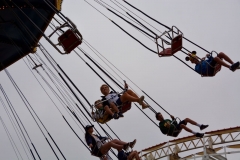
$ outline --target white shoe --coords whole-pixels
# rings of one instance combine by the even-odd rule
[[[144,103],[143,102],[142,109],[145,109],[149,107],[149,105]]]

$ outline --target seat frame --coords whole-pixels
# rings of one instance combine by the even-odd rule
[[[157,52],[160,53],[159,45],[158,40],[159,39],[161,40],[162,44],[163,51],[167,48],[164,45],[164,44],[169,45],[171,45],[171,52],[163,52],[163,54],[158,54],[160,58],[161,57],[167,57],[171,56],[182,49],[182,44],[183,44],[182,42],[183,34],[176,26],[172,26],[172,28],[171,28],[167,31],[163,32],[160,36],[156,36]],[[168,42],[165,38],[165,36],[167,36],[171,38],[172,38],[171,42]]]

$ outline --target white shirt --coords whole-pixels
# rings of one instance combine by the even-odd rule
[[[117,93],[110,93],[106,96],[105,97],[108,101],[109,103],[114,102],[112,103],[116,103],[119,98]]]

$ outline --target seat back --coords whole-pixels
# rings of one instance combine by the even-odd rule
[[[221,65],[220,64],[216,64],[214,67],[214,69],[213,73],[209,73],[209,70],[208,72],[207,70],[208,74],[206,75],[200,75],[203,77],[212,77],[216,75],[221,69]]]
[[[167,31],[163,32],[161,35],[156,37],[157,50],[159,54],[158,53],[159,57],[166,57],[171,56],[182,49],[183,41],[183,34],[176,26],[172,26],[172,28]],[[162,42],[162,45],[163,51],[159,52],[160,51],[159,49],[158,38],[160,38]],[[169,37],[172,38],[171,43],[170,41],[165,39],[167,36],[169,40]],[[166,48],[164,44],[168,45]],[[170,46],[171,44],[171,48]],[[172,50],[169,50],[170,49]]]
[[[221,65],[219,64],[218,63],[215,67],[214,73],[213,77],[214,76],[221,70]]]
[[[82,40],[79,38],[78,37],[71,29],[69,29],[61,35],[58,39],[59,44],[61,45],[66,53],[70,53],[73,50],[79,45],[82,43]]]
[[[172,55],[177,52],[181,50],[182,48],[182,34],[179,35],[172,39],[171,47],[172,51]]]
[[[102,124],[104,124],[112,119],[113,118],[109,115],[105,114],[104,115],[102,118],[96,119],[96,121]]]
[[[126,103],[121,106],[120,106],[122,113],[124,113],[131,109],[131,102],[126,102]]]

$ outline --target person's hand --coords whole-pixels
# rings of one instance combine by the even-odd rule
[[[124,85],[125,89],[128,89],[128,85],[124,79]]]
[[[109,140],[109,137],[105,137],[105,140]]]
[[[89,144],[89,147],[92,148],[94,146],[91,144]]]
[[[164,124],[165,127],[170,128],[171,125],[170,122],[168,122]]]
[[[169,116],[173,119],[174,119],[176,118],[172,115]]]

